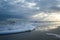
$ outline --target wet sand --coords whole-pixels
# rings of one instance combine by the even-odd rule
[[[0,35],[0,40],[60,40],[60,39],[53,36],[50,36],[46,35],[46,32],[37,31],[33,31],[31,32],[20,33],[12,34],[4,35]]]

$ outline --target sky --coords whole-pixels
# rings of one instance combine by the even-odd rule
[[[0,14],[5,14],[3,15],[7,14],[10,15],[23,16],[21,17],[25,19],[26,18],[29,20],[35,20],[42,21],[40,20],[47,21],[59,21],[60,19],[59,20],[60,14],[59,10],[60,12],[60,0],[0,0]],[[54,18],[54,19],[53,20],[53,18]]]

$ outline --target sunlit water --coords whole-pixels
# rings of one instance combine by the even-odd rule
[[[35,30],[42,31],[47,31],[55,29],[59,27],[60,26],[60,22],[56,22],[52,21],[53,22],[41,22],[33,24],[38,28]]]

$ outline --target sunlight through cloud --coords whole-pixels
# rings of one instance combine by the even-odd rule
[[[33,20],[40,21],[60,21],[60,14],[58,13],[46,13],[42,12],[44,13],[37,13],[37,14],[32,16],[31,19]],[[41,20],[41,18],[42,18],[42,19]],[[38,20],[38,19],[39,19],[40,20]]]

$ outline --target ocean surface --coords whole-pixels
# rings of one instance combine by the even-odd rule
[[[54,22],[28,22],[34,25],[33,26],[37,27],[35,28],[36,29],[30,32],[17,33],[10,34],[0,35],[0,40],[60,40],[60,22],[56,22],[52,21]]]

